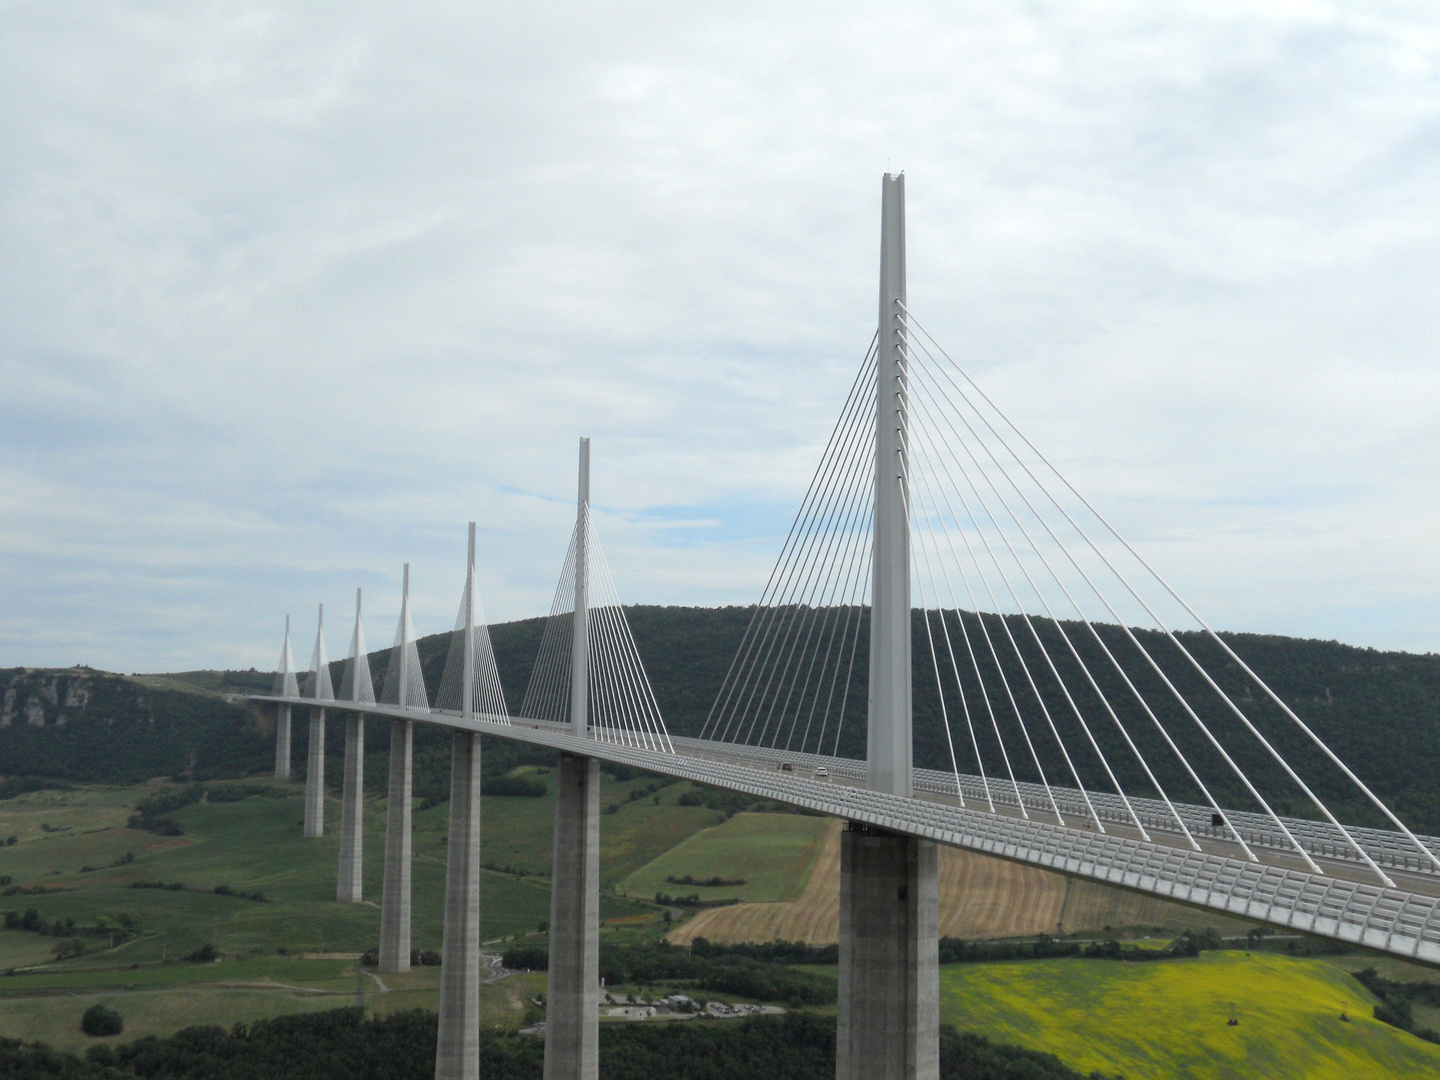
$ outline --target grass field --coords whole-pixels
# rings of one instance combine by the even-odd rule
[[[748,903],[701,911],[665,936],[676,944],[686,944],[699,936],[718,942],[762,942],[776,940],[798,941],[817,944],[835,940],[838,929],[839,837],[843,823],[829,820],[819,842],[808,877],[799,896],[791,901],[767,903]]]
[[[1372,1019],[1373,999],[1341,970],[1326,962],[1260,953],[1218,952],[1187,960],[1139,964],[1071,960],[952,965],[942,969],[942,1021],[996,1040],[1054,1053],[1073,1068],[1123,1074],[1130,1080],[1177,1078],[1184,1080],[1291,1080],[1354,1080],[1359,1077],[1440,1077],[1440,1048]],[[1238,1026],[1226,1026],[1231,1002],[1237,1007]]]
[[[80,1051],[99,1042],[124,1042],[148,1034],[165,1034],[191,1025],[219,1023],[223,1026],[300,1012],[328,1010],[361,1002],[369,1013],[380,1014],[416,1008],[435,1010],[438,1000],[439,968],[418,968],[404,974],[381,976],[384,990],[354,962],[304,961],[291,964],[323,964],[320,970],[289,969],[243,970],[245,962],[208,965],[210,982],[185,986],[157,985],[127,990],[77,990],[73,993],[0,998],[0,1036],[45,1041],[56,1048]],[[511,1030],[520,1025],[532,1000],[546,990],[544,974],[516,974],[481,986],[481,1022],[487,1027]],[[122,1013],[126,1031],[110,1039],[94,1039],[79,1032],[80,1015],[97,1001]]]
[[[628,895],[647,898],[661,892],[672,895],[698,894],[704,899],[738,898],[747,901],[789,901],[801,896],[833,824],[830,819],[797,815],[741,813],[718,825],[693,834],[623,879],[617,888]],[[667,875],[682,878],[688,875],[699,880],[717,877],[745,884],[716,887],[676,885],[666,881]]]
[[[334,900],[338,839],[339,802],[328,800],[326,836],[317,840],[302,837],[300,786],[260,780],[248,782],[275,790],[278,796],[189,805],[170,815],[184,827],[184,836],[165,837],[125,827],[137,801],[167,786],[163,781],[131,787],[88,786],[31,793],[0,803],[0,839],[15,834],[18,843],[0,847],[0,872],[27,893],[0,898],[0,910],[35,908],[46,921],[70,917],[83,926],[129,913],[138,923],[139,936],[112,949],[104,939],[85,938],[89,953],[53,963],[54,938],[20,930],[0,930],[0,970],[29,969],[0,979],[0,1034],[78,1047],[90,1043],[78,1033],[78,1014],[98,999],[119,1009],[128,1022],[123,1039],[204,1022],[230,1022],[353,1003],[358,985],[372,1011],[436,1006],[439,969],[422,967],[400,976],[383,976],[388,993],[360,971],[353,957],[378,940],[384,801],[366,801],[365,904],[341,905]],[[485,860],[532,872],[533,876],[482,870],[482,936],[490,942],[533,933],[548,919],[552,799],[487,797],[482,802]],[[674,805],[688,785],[675,785],[636,801],[630,791],[649,782],[643,778],[602,787],[603,806],[616,806],[602,821],[602,863],[607,881],[622,877],[721,816],[714,811]],[[448,805],[414,812],[412,940],[416,948],[440,948]],[[481,994],[484,1022],[515,1027],[545,978],[519,975],[486,986]],[[600,904],[607,935],[659,924],[655,907],[605,893]],[[210,942],[226,957],[217,964],[193,964],[176,959]],[[266,894],[266,903],[213,893],[219,884]],[[129,888],[131,882],[182,882],[182,891]]]
[[[39,792],[0,802],[0,837],[17,834],[19,844],[0,848],[0,872],[24,888],[45,890],[39,895],[0,897],[0,908],[36,908],[45,919],[72,917],[83,925],[131,911],[138,919],[143,938],[122,945],[124,963],[145,963],[181,955],[209,942],[228,954],[250,951],[363,951],[377,941],[385,811],[381,802],[366,805],[365,904],[341,906],[334,901],[338,840],[338,802],[329,802],[327,835],[317,840],[304,839],[300,831],[301,797],[295,785],[281,787],[284,797],[189,805],[171,815],[186,829],[183,837],[164,837],[124,827],[135,803],[155,786],[125,789],[97,787]],[[440,947],[448,806],[442,805],[414,814],[413,911],[412,937],[417,947]],[[544,879],[482,872],[482,932],[486,941],[535,930],[549,916],[549,887]],[[515,820],[546,814],[543,848],[549,847],[548,799],[486,798],[482,812],[487,829],[505,835]],[[0,970],[44,960],[56,941],[20,931],[0,931]],[[613,830],[627,851],[635,846],[629,834],[646,829],[646,819],[663,811],[647,803],[606,816],[624,826]],[[652,909],[607,896],[602,916],[610,919],[642,915]],[[213,894],[221,883],[242,891],[262,890],[269,904]],[[187,887],[181,892],[128,888],[132,882],[179,882]],[[64,965],[70,967],[101,961],[93,956]]]
[[[620,782],[604,778],[601,791],[601,871],[603,884],[613,884],[700,830],[717,823],[722,815],[700,807],[678,807],[677,798],[694,787],[688,784],[671,785],[647,798],[631,801],[629,792],[646,784],[645,779]],[[544,782],[550,790],[543,798],[485,798],[482,809],[483,857],[487,863],[520,869],[533,874],[549,874],[552,856],[553,773],[527,766],[514,772]]]

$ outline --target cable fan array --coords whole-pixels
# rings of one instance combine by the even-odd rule
[[[447,655],[446,663],[435,701],[436,710],[444,712],[463,712],[465,669],[466,625],[471,626],[471,648],[470,667],[472,682],[471,712],[508,723],[506,705],[488,627],[479,596],[473,560],[470,565]]]
[[[652,690],[586,505],[583,510],[585,562],[583,575],[588,590],[588,667],[587,710],[589,727],[594,738],[671,753],[675,752]],[[577,556],[581,530],[577,520],[520,713],[524,717],[566,723],[570,722]]]
[[[463,714],[467,629],[471,647],[469,660],[472,685],[471,713],[493,722],[509,723],[504,695],[477,586],[474,559],[474,527],[472,523],[470,558],[459,610],[434,705],[435,711]],[[376,700],[362,626],[362,591],[357,587],[355,621],[348,655],[343,667],[338,697],[332,691],[331,673],[324,642],[323,604],[311,664],[300,693],[291,653],[288,617],[274,693],[278,696],[301,696],[340,703],[375,704]],[[378,702],[423,712],[431,711],[410,611],[409,564],[404,564],[401,609]]]
[[[1440,857],[1409,830],[1336,753],[1151,567],[1008,419],[902,305],[897,307],[905,353],[897,387],[908,414],[896,475],[903,478],[911,546],[913,692],[917,764],[948,769],[958,798],[1103,831],[1118,799],[1129,825],[1147,840],[1152,828],[1174,833],[1198,851],[1196,818],[1256,859],[1232,816],[1263,816],[1278,841],[1320,872],[1309,851],[1295,837],[1296,816],[1325,822],[1326,834],[1390,885],[1390,878],[1333,810],[1401,832],[1428,870],[1440,870]],[[871,533],[875,478],[875,362],[872,342],[701,736],[790,752],[862,757],[869,671],[862,657],[868,646]]]
[[[393,647],[390,654],[379,702],[427,712],[429,705],[410,612],[409,567],[407,562],[403,568],[402,600]]]
[[[875,344],[872,340],[759,603],[699,737],[808,752],[838,754],[847,716],[864,718],[869,615],[875,443],[874,414]]]
[[[343,700],[372,704],[376,702],[362,625],[362,588],[356,587],[356,612],[349,653],[343,669],[339,697]]]

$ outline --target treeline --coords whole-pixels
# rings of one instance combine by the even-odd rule
[[[273,759],[272,718],[207,694],[165,689],[87,669],[35,671],[0,670],[0,695],[13,702],[0,725],[0,758],[8,775],[119,782],[169,774],[197,780],[267,771]],[[1440,658],[1275,636],[1227,633],[1225,639],[1369,785],[1414,828],[1440,835],[1440,788],[1425,779],[1440,772]],[[1061,635],[1063,630],[1172,798],[1205,801],[1104,654],[1108,648],[1122,663],[1159,718],[1223,803],[1250,808],[1247,791],[1164,684],[1174,683],[1281,813],[1315,816],[1302,794],[1169,640],[1157,632],[1135,631],[1164,674],[1150,670],[1120,627],[1097,624],[1098,642],[1082,624],[1034,625],[1082,712],[1099,720],[1091,730],[1126,789],[1141,795],[1153,789]],[[699,735],[750,620],[752,609],[638,606],[625,609],[665,721],[674,735]],[[1343,820],[1384,826],[1383,818],[1305,735],[1253,685],[1211,639],[1186,632],[1179,639]],[[950,760],[928,649],[916,648],[914,654],[915,762],[921,766],[949,770]],[[490,628],[508,706],[519,711],[546,620],[529,619]],[[999,663],[982,649],[976,660],[987,683],[997,685],[1003,670],[1025,716],[1041,716],[1041,703],[1074,730],[1068,702],[1053,679],[1041,680],[1038,699],[1013,652],[1001,650]],[[448,793],[449,733],[421,724],[416,729],[416,795],[440,802]],[[855,664],[839,745],[828,739],[824,751],[863,757],[867,666]],[[484,771],[493,780],[520,763],[546,764],[553,756],[534,748],[502,752],[500,741],[486,739]],[[388,722],[367,720],[367,787],[383,791]],[[209,689],[266,690],[264,672],[227,672],[173,676]],[[449,633],[423,637],[418,644],[428,694],[437,691],[449,646]],[[1066,741],[1084,783],[1108,790],[1105,770],[1085,739]],[[1051,782],[1073,784],[1054,739],[1040,737],[1035,748]],[[1049,671],[1028,626],[1009,616],[1009,628],[1032,671]],[[987,764],[1000,760],[996,734],[988,723],[974,733]],[[997,709],[996,723],[1010,746],[1024,742],[1013,714]],[[953,636],[962,618],[970,635],[983,638],[979,616],[948,614]],[[295,756],[302,771],[306,709],[296,710]],[[1019,780],[1039,780],[1028,754],[1011,755]],[[982,620],[991,638],[1009,643],[999,615]],[[372,672],[386,671],[389,649],[370,654]],[[862,656],[867,643],[863,611],[856,646]],[[335,758],[343,751],[337,731],[326,743]],[[530,780],[509,794],[532,794],[538,781]],[[913,617],[916,640],[925,640],[919,612]],[[961,770],[973,772],[976,764],[962,755]],[[948,702],[952,716],[961,715],[959,700]]]
[[[767,1001],[799,1001],[805,1004],[825,1004],[835,1001],[835,980],[789,969],[799,965],[837,965],[838,944],[814,945],[798,942],[719,944],[697,936],[687,947],[663,941],[628,945],[601,944],[600,973],[608,985],[683,982],[704,989]],[[1201,952],[1226,948],[1226,943],[1214,929],[1182,932],[1164,947],[1147,948],[1112,940],[1089,942],[1068,941],[1041,934],[1028,941],[972,941],[942,936],[938,944],[938,962],[944,964],[1072,958],[1149,962],[1198,956]],[[522,943],[504,951],[501,964],[510,969],[548,970],[548,946]],[[1414,983],[1440,995],[1440,986]]]
[[[1109,959],[1136,962],[1150,962],[1174,958],[1199,956],[1200,952],[1225,948],[1225,942],[1215,930],[1208,928],[1198,932],[1185,930],[1165,948],[1147,948],[1134,945],[1123,945],[1115,939],[1084,943],[1053,938],[1042,933],[1032,941],[968,941],[958,938],[942,937],[939,942],[939,963],[943,964],[1013,960],[1034,960],[1076,957],[1091,959]]]
[[[22,794],[43,790],[64,790],[70,788],[69,784],[44,777],[28,776],[11,776],[0,781],[0,800],[10,799]]]
[[[112,920],[101,915],[92,923],[78,923],[72,915],[48,921],[40,915],[38,909],[31,907],[24,911],[6,910],[3,915],[3,926],[7,929],[24,931],[60,939],[51,951],[59,960],[79,955],[87,951],[83,938],[102,939],[111,944],[119,944],[132,938],[137,934],[138,918],[133,912],[122,912]]]
[[[1385,978],[1372,968],[1367,968],[1355,974],[1355,978],[1381,1001],[1373,1009],[1374,1018],[1413,1034],[1420,1038],[1433,1043],[1440,1043],[1440,1032],[1427,1027],[1416,1027],[1412,1004],[1417,1002],[1433,1007],[1440,1007],[1440,983],[1422,982],[1401,982]]]
[[[599,960],[599,972],[607,988],[630,985],[682,984],[687,988],[800,1006],[833,1004],[836,1000],[836,980],[739,952],[699,952],[663,942],[631,945],[603,944]],[[548,970],[548,948],[528,945],[510,948],[502,956],[502,965],[513,969]]]
[[[237,1024],[228,1029],[215,1026],[187,1028],[166,1039],[147,1037],[119,1045],[97,1044],[82,1058],[38,1044],[0,1037],[0,1075],[12,1080],[192,1080],[333,1080],[430,1080],[434,1073],[437,1015],[417,1010],[367,1018],[358,1007]],[[599,1072],[609,1080],[829,1080],[834,1076],[836,1039],[834,1019],[800,1012],[783,1017],[659,1024],[603,1024],[599,1033]],[[958,1033],[947,1025],[940,1033],[940,1075],[943,1080],[1083,1080],[1053,1055],[993,1044],[978,1035]],[[490,1080],[538,1080],[542,1076],[543,1039],[485,1031],[480,1042],[480,1074]]]
[[[1440,835],[1440,788],[1422,779],[1440,770],[1440,657],[1351,647],[1336,642],[1250,634],[1223,634],[1224,638],[1411,827]],[[675,735],[699,735],[744,634],[753,609],[639,606],[625,609],[667,726]],[[1224,804],[1252,809],[1246,790],[1118,626],[1097,625],[1099,643],[1081,623],[1060,624],[1171,796],[1195,802],[1205,801],[1105,656],[1106,647],[1121,661],[1162,722]],[[1383,819],[1298,728],[1281,713],[1206,636],[1183,632],[1178,637],[1342,818],[1360,824],[1385,825]],[[1154,655],[1160,667],[1281,812],[1303,817],[1317,813],[1169,640],[1157,632],[1136,631],[1135,636]],[[1147,793],[1153,789],[1054,625],[1035,622],[1036,630],[1085,715],[1103,719],[1090,728],[1128,792]],[[928,651],[917,647],[914,656],[915,761],[918,766],[949,770],[950,757]],[[490,628],[510,710],[519,710],[546,620],[532,619]],[[867,668],[856,663],[839,747],[827,739],[826,752],[864,757]],[[983,649],[977,659],[986,682],[997,686],[1002,669],[1026,716],[1041,716],[1040,704],[1013,653],[1000,652],[1000,665]],[[448,633],[424,638],[418,644],[427,687],[432,697],[439,684],[448,648]],[[1109,790],[1105,769],[1082,738],[1067,741],[1084,784]],[[1051,782],[1070,784],[1068,769],[1052,739],[1039,738],[1036,750]],[[1010,629],[1032,671],[1049,670],[1027,627],[1010,616]],[[1040,686],[1046,708],[1074,728],[1067,701],[1052,679]],[[988,723],[975,729],[986,763],[999,761],[999,743]],[[1013,715],[997,709],[997,723],[1009,745],[1024,744]],[[1039,780],[1026,755],[1011,756],[1019,780]],[[984,616],[985,628],[997,641],[1009,641],[998,615]],[[448,739],[434,779],[437,787],[448,787]],[[977,615],[965,613],[966,628],[977,640],[983,636]],[[371,655],[372,670],[385,671],[387,650]],[[862,624],[856,646],[862,656],[869,640]],[[913,618],[917,642],[925,639],[919,612]],[[959,700],[948,702],[952,716],[961,715]],[[951,633],[959,636],[955,613],[950,613]],[[975,772],[974,762],[960,761],[961,770]]]
[[[237,802],[252,796],[275,798],[289,797],[290,793],[282,788],[259,785],[226,785],[207,789],[202,784],[195,784],[179,789],[163,790],[141,800],[136,806],[136,813],[128,817],[128,827],[167,836],[183,835],[183,827],[168,816],[179,809],[203,801],[218,803]]]
[[[670,884],[689,886],[697,886],[713,888],[745,886],[748,882],[742,878],[726,879],[717,875],[704,879],[697,879],[691,874],[680,876],[673,875],[667,875],[665,881]]]
[[[702,899],[697,893],[684,896],[672,896],[663,892],[656,892],[654,902],[658,905],[683,907],[697,910],[737,905],[742,902],[737,898]]]

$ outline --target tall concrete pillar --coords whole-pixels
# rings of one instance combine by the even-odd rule
[[[391,721],[386,841],[384,863],[379,968],[383,973],[405,972],[410,968],[412,808],[413,720],[396,719]]]
[[[274,777],[278,780],[289,780],[291,773],[291,728],[292,710],[290,705],[280,705],[277,712]]]
[[[341,833],[337,885],[337,901],[344,903],[358,903],[362,901],[363,835],[363,805],[364,719],[359,713],[347,716],[342,791]]]
[[[305,800],[303,824],[303,835],[308,838],[318,838],[323,836],[324,818],[325,728],[326,710],[322,708],[311,708],[310,714]]]
[[[938,880],[936,846],[931,842],[890,833],[851,822],[842,836],[839,941],[840,980],[837,1025],[837,1080],[937,1080],[939,1075]]]
[[[938,883],[935,845],[851,823],[842,838],[837,1063],[838,1080],[908,1080],[938,1077]],[[912,678],[907,443],[908,416],[905,321],[906,277],[904,177],[888,175],[883,178],[876,400],[876,449],[866,782],[871,789],[905,797],[912,796]]]
[[[906,298],[904,176],[885,175],[882,185],[882,221],[877,370],[876,464],[873,521],[872,590],[867,741],[867,783],[871,789],[909,797],[912,793],[912,695],[910,573],[910,538],[908,528],[908,471],[905,463],[908,417],[905,336],[902,307]]]
[[[544,1069],[544,1080],[595,1080],[598,1076],[598,1032],[599,998],[598,953],[599,911],[599,762],[594,759],[562,753],[556,775],[556,791]]]
[[[441,979],[435,1076],[437,1080],[479,1080],[480,905],[481,775],[481,746],[479,734],[456,731],[452,737],[452,758]]]

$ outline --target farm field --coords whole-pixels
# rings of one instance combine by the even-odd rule
[[[660,892],[672,895],[699,894],[703,900],[737,898],[747,901],[792,901],[801,895],[829,834],[836,831],[840,823],[830,819],[790,814],[741,813],[718,825],[696,832],[622,880],[617,887],[626,895],[648,898]],[[719,877],[744,884],[717,886],[676,885],[665,879],[687,877],[704,880]]]
[[[631,799],[630,792],[647,787],[645,779],[620,782],[602,779],[601,875],[603,884],[613,884],[674,847],[689,836],[722,820],[721,813],[701,807],[678,806],[677,799],[695,788],[687,783],[667,785],[645,798]],[[552,855],[553,786],[550,771],[529,766],[514,770],[512,774],[543,781],[550,790],[541,798],[485,798],[482,814],[483,858],[487,864],[512,867],[533,874],[549,875]]]
[[[148,1034],[165,1035],[192,1025],[219,1023],[226,1025],[301,1012],[328,1010],[361,1002],[368,1013],[383,1014],[417,1008],[435,1010],[438,1002],[439,968],[417,968],[406,974],[380,976],[384,990],[353,961],[292,961],[290,966],[268,962],[243,961],[204,965],[206,981],[184,986],[162,983],[142,989],[78,990],[69,995],[51,993],[27,997],[0,997],[0,1033],[7,1037],[44,1041],[59,1049],[81,1051],[99,1042],[125,1042]],[[546,990],[544,974],[514,974],[481,987],[481,1022],[485,1027],[511,1030],[521,1024],[532,999]],[[99,1040],[80,1033],[79,1016],[97,1001],[121,1013],[126,1028],[119,1036]],[[308,972],[294,965],[323,965]]]
[[[970,852],[944,847],[939,850],[940,934],[974,940],[1142,927],[1174,931],[1214,927],[1224,933],[1243,934],[1249,923]],[[795,897],[704,910],[667,934],[667,939],[682,945],[698,937],[721,943],[780,940],[825,944],[837,941],[839,920],[839,847],[842,822],[828,822],[808,879]],[[660,881],[649,887],[671,893],[699,891],[703,896],[743,895],[742,890],[677,888],[662,883],[674,857],[685,852],[684,866],[696,876],[743,877],[742,862],[715,841],[721,829],[703,831],[622,884],[633,895],[646,895],[638,886]],[[776,829],[775,815],[755,816],[766,819],[755,828]],[[769,899],[746,895],[747,900]]]
[[[135,915],[142,937],[121,946],[125,963],[144,963],[181,955],[210,942],[227,954],[242,951],[362,951],[374,944],[378,931],[383,812],[371,806],[366,813],[366,893],[378,902],[342,906],[333,902],[338,839],[333,828],[319,841],[301,837],[299,795],[187,806],[172,815],[186,829],[183,837],[162,837],[112,824],[108,814],[92,815],[88,791],[42,793],[51,797],[43,816],[51,832],[0,850],[0,872],[34,894],[0,898],[0,906],[17,910],[35,907],[44,919],[73,918],[78,924],[93,924],[100,916],[116,922],[123,911]],[[443,900],[445,807],[415,813],[415,836],[413,936],[417,947],[438,947]],[[548,885],[488,871],[481,876],[486,939],[533,930],[548,917]],[[35,962],[36,934],[0,930],[0,969]],[[262,890],[267,903],[213,894],[213,887],[224,884],[240,891]],[[186,886],[182,891],[130,888],[133,882],[158,882]],[[10,806],[0,803],[0,833],[7,829]],[[331,818],[338,818],[338,804],[330,804]]]
[[[1076,1070],[1120,1073],[1132,1080],[1245,1080],[1262,1076],[1269,1080],[1352,1080],[1359,1077],[1440,1076],[1440,1048],[1371,1018],[1374,999],[1343,971],[1328,962],[1260,953],[1227,952],[1204,953],[1199,958],[1142,964],[1069,960],[947,965],[941,972],[941,1021],[998,1041],[1054,1053]],[[1227,1026],[1232,1001],[1240,1023]]]
[[[300,787],[252,780],[262,791],[235,802],[200,802],[172,812],[185,834],[170,838],[126,827],[136,802],[164,784],[35,792],[0,802],[0,836],[17,835],[17,844],[0,848],[0,872],[25,892],[0,897],[0,910],[36,908],[47,921],[69,916],[82,926],[130,913],[141,933],[114,947],[87,937],[88,954],[52,963],[53,937],[0,929],[0,969],[29,968],[0,977],[0,1034],[81,1050],[94,1042],[78,1032],[78,1016],[97,1000],[117,1009],[127,1021],[122,1040],[213,1022],[225,1024],[355,1003],[375,1013],[436,1006],[439,971],[431,966],[376,979],[358,967],[358,953],[376,940],[384,807],[373,800],[366,810],[366,904],[335,903],[338,803],[327,806],[330,828],[320,841],[300,836]],[[1053,1052],[1075,1067],[1140,1077],[1440,1076],[1440,1049],[1371,1019],[1372,998],[1346,973],[1370,965],[1402,981],[1434,974],[1362,955],[1313,960],[1229,952],[1147,965],[1068,960],[947,966],[942,973],[943,1019],[991,1038]],[[670,931],[672,941],[833,941],[837,930],[840,822],[791,814],[735,814],[677,804],[690,785],[659,787],[644,777],[603,788],[602,873],[619,891],[601,895],[605,934],[648,936],[660,930],[654,892],[740,897],[745,902],[704,911]],[[1105,928],[1216,925],[1232,933],[1246,925],[950,849],[942,849],[942,933],[974,939]],[[483,871],[483,932],[487,941],[533,936],[548,917],[551,798],[485,797],[485,861],[523,873]],[[415,811],[413,936],[416,947],[439,949],[448,807]],[[509,1030],[522,1023],[545,977],[518,973],[482,987],[482,1023]],[[664,878],[744,878],[743,887],[675,886]],[[225,957],[214,964],[176,959],[209,942]],[[264,892],[268,902],[214,894],[218,884]],[[129,888],[131,882],[183,883],[180,891]],[[550,773],[532,766],[516,770],[549,782]],[[1241,1023],[1224,1025],[1233,1000]]]
[[[71,918],[83,925],[131,911],[137,917],[142,936],[119,947],[125,963],[146,963],[176,957],[211,942],[224,953],[284,948],[291,952],[361,951],[372,946],[378,933],[384,826],[383,802],[366,803],[365,904],[335,904],[339,803],[328,800],[326,836],[316,841],[302,838],[300,787],[261,781],[246,786],[274,791],[276,797],[252,796],[237,802],[192,804],[172,813],[185,835],[168,837],[125,827],[137,801],[170,785],[150,784],[127,788],[90,787],[37,792],[0,802],[0,836],[17,835],[18,844],[0,848],[0,872],[24,893],[0,898],[0,909],[36,908],[44,919]],[[413,937],[417,948],[440,947],[447,804],[414,812]],[[483,934],[487,941],[536,930],[549,916],[549,888],[545,879],[482,871]],[[549,860],[549,799],[485,797],[486,857],[514,820],[544,815],[543,847]],[[0,970],[45,960],[56,941],[33,934],[0,930]],[[627,785],[613,785],[621,807],[606,822],[623,822],[622,845],[636,846],[629,834],[646,831],[648,819],[666,813],[649,802],[625,804]],[[607,919],[642,916],[655,909],[606,896],[602,914]],[[216,885],[264,893],[267,903],[213,894]],[[182,891],[130,888],[140,882],[181,883]],[[680,827],[671,822],[655,843],[665,843]],[[719,816],[701,809],[695,828]],[[66,966],[86,965],[85,957]]]
[[[334,901],[339,803],[328,802],[326,836],[314,841],[300,836],[300,787],[255,780],[245,785],[265,792],[233,802],[199,802],[171,812],[185,835],[163,836],[126,827],[137,801],[171,785],[156,783],[127,787],[91,786],[35,792],[0,802],[0,841],[13,834],[18,843],[0,847],[0,874],[6,878],[0,910],[35,910],[47,923],[70,918],[79,926],[132,921],[139,934],[112,947],[106,938],[82,937],[87,953],[57,963],[52,950],[62,939],[18,929],[0,930],[0,1012],[0,1034],[69,1045],[79,1037],[77,1011],[102,999],[127,1017],[127,1035],[169,1032],[193,1023],[244,1020],[352,1003],[359,986],[370,1009],[435,1008],[439,969],[419,968],[407,975],[386,976],[388,994],[359,970],[358,954],[377,942],[384,825],[383,802],[366,806],[366,903],[345,906]],[[417,949],[440,949],[447,805],[414,812],[413,943]],[[547,880],[486,870],[482,872],[482,934],[489,941],[536,933],[550,916]],[[525,1007],[510,977],[484,990],[487,1013],[510,1028]],[[654,907],[605,894],[601,918],[614,925],[654,924],[659,916]],[[608,794],[626,804],[608,819],[632,817],[631,829],[644,830],[643,819],[661,811],[651,801],[627,803],[630,783]],[[483,814],[490,828],[522,815],[512,806],[549,800],[485,797]],[[210,943],[225,957],[218,963],[190,963],[179,958]],[[265,894],[266,902],[214,893],[216,885]],[[131,888],[132,883],[181,884],[183,889]]]

